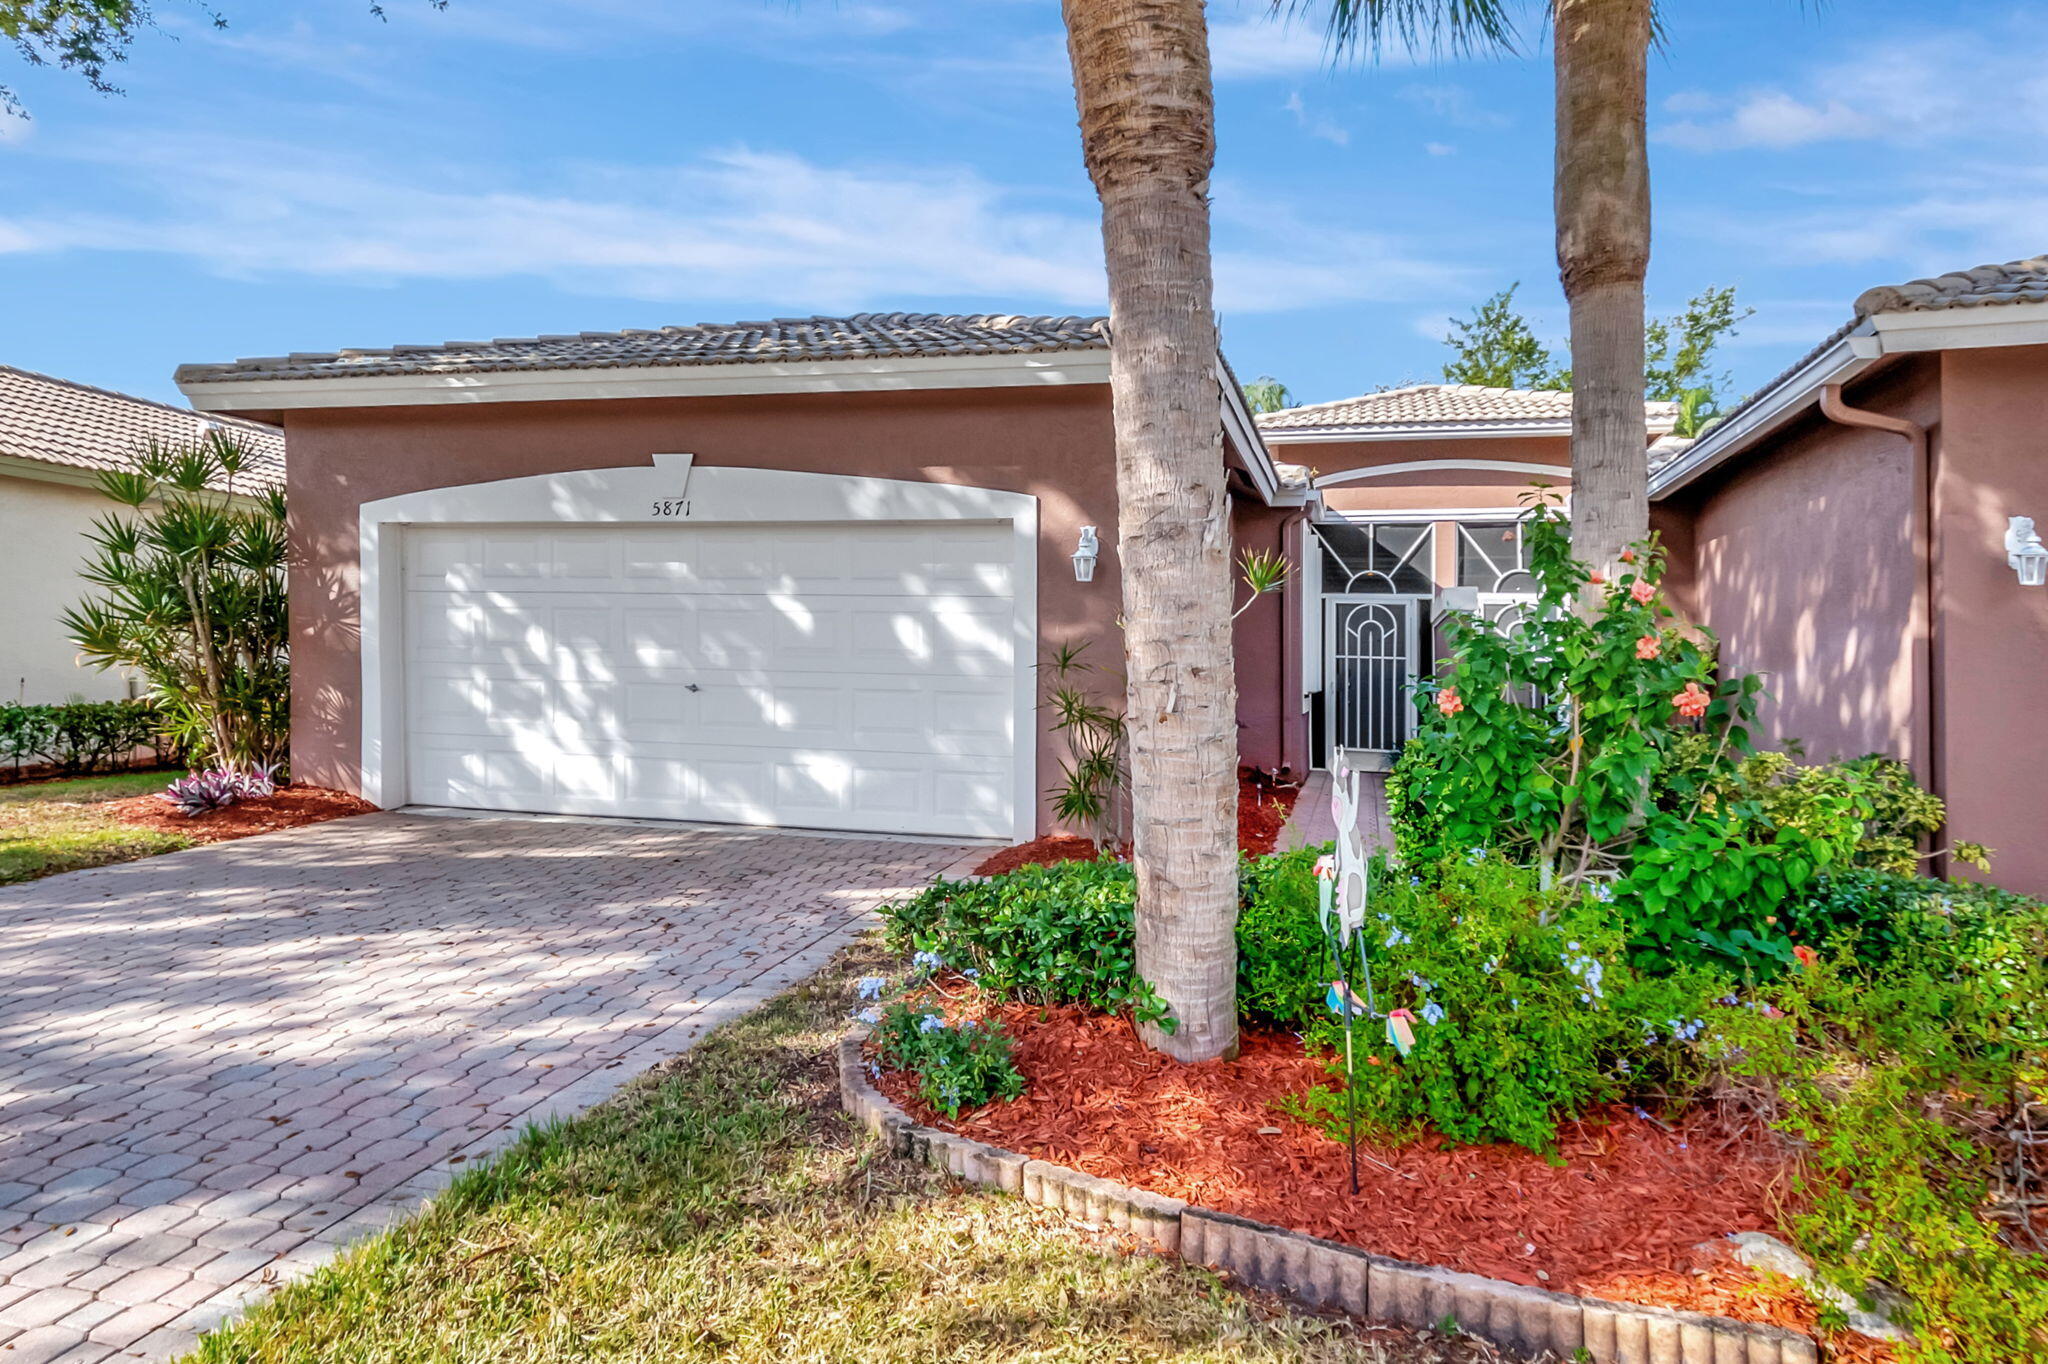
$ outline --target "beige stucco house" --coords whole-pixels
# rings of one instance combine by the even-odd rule
[[[101,470],[121,468],[146,441],[188,442],[214,426],[231,427],[259,454],[248,481],[256,487],[276,486],[283,478],[283,439],[275,428],[202,414],[0,365],[0,562],[4,562],[5,591],[0,591],[0,700],[52,703],[74,698],[117,699],[135,695],[136,679],[80,665],[59,618],[88,590],[78,573],[93,549],[86,538],[95,519],[113,508],[94,482]]]

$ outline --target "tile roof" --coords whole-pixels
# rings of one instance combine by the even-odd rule
[[[242,438],[255,453],[238,486],[247,489],[282,485],[284,474],[284,436],[276,427],[236,419],[215,417],[0,364],[0,455],[93,471],[127,467],[135,450],[152,439],[165,443],[190,441],[217,427]]]
[[[2048,256],[2038,256],[2001,264],[1990,264],[1897,285],[1881,286],[1867,290],[1855,300],[1854,311],[1858,318],[1889,312],[1942,310],[2025,303],[2048,302]]]
[[[1418,384],[1345,399],[1261,414],[1257,421],[1262,432],[1270,434],[1334,428],[1409,426],[1429,427],[1452,426],[1468,430],[1525,426],[1532,423],[1569,423],[1572,397],[1568,391],[1513,389],[1454,384]],[[1676,417],[1677,404],[1650,401],[1644,405],[1652,423],[1667,425]]]
[[[1110,343],[1106,317],[864,313],[851,316],[701,324],[615,332],[349,350],[180,366],[176,377],[181,385],[233,380],[288,379],[714,365],[895,357],[941,357],[1106,349]]]

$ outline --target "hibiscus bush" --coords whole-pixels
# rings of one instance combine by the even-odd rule
[[[1654,538],[1625,551],[1611,575],[1589,569],[1571,557],[1566,524],[1551,500],[1539,494],[1524,527],[1540,598],[1526,623],[1506,632],[1475,618],[1452,615],[1450,656],[1421,696],[1423,720],[1389,787],[1402,856],[1425,871],[1476,847],[1536,870],[1542,885],[1608,883],[1634,930],[1633,950],[1644,964],[1659,967],[1714,961],[1770,970],[1791,962],[1793,942],[1776,923],[1776,909],[1827,868],[1848,864],[1875,808],[1866,782],[1849,778],[1804,793],[1791,819],[1766,783],[1743,779],[1760,682],[1751,676],[1717,676],[1713,636],[1677,626],[1659,587],[1666,561]]]

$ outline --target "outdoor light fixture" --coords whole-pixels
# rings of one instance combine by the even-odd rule
[[[2040,587],[2048,583],[2048,546],[2044,546],[2041,536],[2036,532],[2033,517],[2011,516],[2004,540],[2008,565],[2015,571],[2022,586]]]
[[[1080,527],[1078,548],[1072,556],[1076,581],[1082,583],[1092,582],[1099,555],[1099,543],[1096,526]]]

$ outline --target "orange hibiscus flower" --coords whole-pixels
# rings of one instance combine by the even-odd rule
[[[1711,700],[1710,694],[1700,688],[1696,681],[1689,681],[1681,692],[1673,696],[1672,703],[1680,715],[1687,718],[1697,718],[1705,714]]]
[[[1636,640],[1636,658],[1643,660],[1657,659],[1661,651],[1661,641],[1657,635],[1646,635]]]
[[[1436,703],[1440,713],[1447,717],[1460,713],[1464,708],[1464,704],[1456,689],[1451,687],[1446,687],[1438,692]]]

